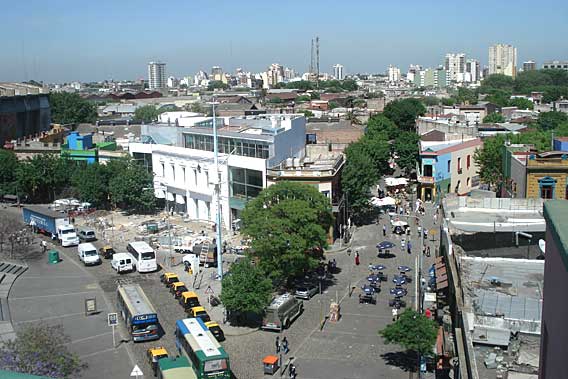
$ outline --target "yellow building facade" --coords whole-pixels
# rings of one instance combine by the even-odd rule
[[[544,157],[542,153],[539,157],[532,156],[527,160],[526,169],[526,198],[532,198],[557,199],[568,199],[568,155],[563,155],[560,157]]]

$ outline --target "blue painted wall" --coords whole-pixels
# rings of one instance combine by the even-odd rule
[[[568,153],[568,141],[559,141],[561,140],[554,139],[553,142],[553,150],[556,151],[567,151]]]

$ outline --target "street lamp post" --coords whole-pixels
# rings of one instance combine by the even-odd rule
[[[415,272],[415,276],[416,286],[415,284],[416,294],[415,309],[418,313],[422,311],[422,290],[421,286],[422,272],[422,262],[423,240],[423,236],[424,230],[423,223],[419,216],[407,215],[399,215],[402,217],[413,218],[419,221],[419,228],[420,230],[419,235],[420,247],[417,256],[415,265],[416,267]]]
[[[218,135],[217,130],[215,107],[216,103],[214,98],[211,103],[213,116],[213,128],[214,150],[215,180],[214,184],[215,188],[216,202],[216,237],[217,259],[217,275],[219,280],[221,280],[223,276],[222,250],[221,209],[220,210],[221,202],[220,200],[221,196],[221,190],[220,186],[221,182],[219,167]]]

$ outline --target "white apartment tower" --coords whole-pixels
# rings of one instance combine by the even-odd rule
[[[333,76],[338,80],[343,80],[344,78],[344,66],[340,64],[337,64],[333,66]]]
[[[466,64],[466,81],[474,83],[480,80],[481,79],[481,75],[480,62],[475,59],[467,59]]]
[[[166,88],[167,84],[166,73],[166,64],[159,62],[150,62],[148,65],[148,75],[149,89],[162,89]]]
[[[388,72],[388,78],[389,82],[394,83],[395,83],[399,82],[401,77],[401,73],[399,68],[391,65],[389,65]]]
[[[511,45],[501,44],[496,44],[489,47],[489,74],[503,74],[514,78],[516,76],[517,58],[517,49]]]
[[[451,53],[447,53],[445,59],[445,68],[450,81],[455,82],[464,82],[464,77],[466,62],[466,57],[464,53],[456,53],[458,54]]]

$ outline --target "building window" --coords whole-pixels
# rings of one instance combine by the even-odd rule
[[[218,144],[219,152],[225,154],[229,154],[231,153],[235,155],[252,157],[264,159],[269,159],[269,145],[266,143],[261,141],[247,140],[242,140],[234,138],[219,137]],[[200,135],[184,134],[184,147],[197,150],[212,151],[214,150],[214,144],[213,137],[209,135]]]
[[[448,173],[451,172],[451,160],[448,160],[447,165],[447,171]]]
[[[466,162],[466,168],[469,169],[471,165],[471,156],[469,155],[467,155]]]
[[[556,182],[556,180],[551,177],[547,176],[538,180],[539,186],[539,194],[540,198],[545,199],[550,199],[554,198],[554,193]]]
[[[263,188],[263,181],[262,172],[260,171],[234,167],[230,167],[230,185],[231,197],[240,198],[246,201],[257,196]]]
[[[457,164],[458,174],[461,170],[461,157],[458,157],[457,162]]]
[[[432,177],[433,175],[433,169],[432,165],[424,165],[423,176],[428,177]]]

